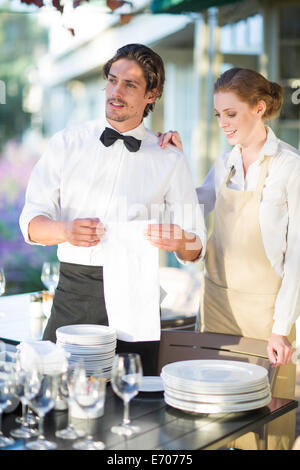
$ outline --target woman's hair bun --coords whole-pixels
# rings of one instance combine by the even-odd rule
[[[269,81],[269,80],[259,73],[253,70],[235,67],[225,71],[216,81],[214,85],[214,93],[221,91],[230,91],[236,93],[242,101],[248,103],[251,107],[256,105],[260,100],[264,100],[266,104],[266,109],[262,119],[269,120],[276,117],[280,112],[283,101],[283,95],[282,88],[278,83]]]
[[[267,103],[267,108],[264,117],[266,119],[271,119],[279,114],[281,108],[283,103],[283,93],[282,88],[278,83],[274,82],[269,82],[270,90],[270,95],[272,99],[272,101]]]

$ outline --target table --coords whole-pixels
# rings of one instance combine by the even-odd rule
[[[47,317],[34,318],[30,313],[30,293],[26,293],[24,294],[10,295],[4,296],[0,298],[0,338],[16,344],[23,341],[34,340],[40,340],[47,322]]]
[[[104,416],[93,421],[93,426],[96,438],[105,442],[107,450],[130,451],[154,450],[175,451],[189,451],[201,449],[218,449],[234,439],[248,432],[262,429],[269,422],[298,407],[298,401],[279,398],[273,398],[269,405],[260,409],[241,413],[213,414],[189,414],[171,407],[164,402],[163,393],[141,393],[131,401],[130,415],[134,423],[141,428],[141,433],[131,438],[124,438],[111,433],[110,427],[122,421],[123,403],[112,391],[110,384],[108,384],[105,405]],[[31,319],[29,313],[29,294],[20,295],[3,297],[0,303],[0,309],[4,314],[0,319],[0,337],[13,344],[30,339],[41,339],[41,330],[31,330],[30,321],[43,319]],[[53,410],[46,416],[45,425],[46,437],[57,442],[58,450],[65,450],[72,449],[72,442],[58,439],[54,436],[55,431],[67,426],[68,412],[64,411]],[[4,434],[8,435],[10,430],[16,427],[15,419],[20,413],[20,406],[16,411],[8,414],[4,414],[2,427]],[[19,439],[11,449],[24,449],[24,440]],[[77,419],[76,424],[80,427],[87,424],[85,420],[81,420],[80,425]]]
[[[186,413],[171,407],[166,404],[163,397],[163,392],[141,392],[131,401],[130,413],[133,423],[141,428],[141,432],[136,436],[126,438],[113,434],[110,430],[111,426],[121,423],[123,411],[123,403],[113,392],[109,383],[106,392],[104,415],[100,418],[92,420],[92,428],[96,438],[105,442],[107,450],[116,450],[120,451],[129,450],[159,450],[170,451],[211,450],[220,448],[232,440],[250,431],[255,431],[274,419],[296,408],[298,404],[295,400],[273,398],[269,405],[260,409],[241,413],[211,414],[197,414]],[[56,442],[58,451],[72,449],[72,441],[63,440],[55,437],[55,431],[67,427],[68,415],[67,409],[63,411],[53,410],[47,414],[45,421],[45,433],[47,438]],[[20,415],[20,406],[14,412],[3,415],[2,429],[5,435],[9,435],[9,431],[18,426],[15,422],[16,416]],[[19,438],[14,446],[6,449],[20,450],[24,449],[24,440]],[[72,420],[75,425],[86,430],[87,420]]]
[[[3,339],[14,344],[24,341],[33,340],[38,340],[42,339],[43,332],[47,323],[47,317],[34,318],[30,313],[30,297],[32,293],[23,293],[25,294],[8,295],[0,298],[0,340]],[[196,318],[193,316],[184,317],[180,316],[175,317],[167,316],[162,318],[162,329],[167,328],[194,329]]]

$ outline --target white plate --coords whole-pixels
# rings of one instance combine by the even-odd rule
[[[203,386],[210,389],[226,389],[230,390],[236,387],[248,387],[257,386],[265,383],[267,376],[267,370],[263,367],[239,361],[203,360],[193,360],[189,361],[181,361],[168,364],[162,368],[162,377],[167,381],[179,381],[182,385],[189,386]]]
[[[269,386],[261,390],[250,393],[230,394],[225,395],[207,394],[202,394],[184,392],[176,390],[170,388],[165,385],[165,391],[169,397],[175,399],[175,400],[186,401],[193,403],[212,403],[216,404],[219,403],[223,404],[238,403],[242,403],[248,401],[260,400],[265,398],[270,395],[270,388]]]
[[[57,341],[57,345],[58,344],[69,351],[83,351],[88,353],[99,352],[108,352],[116,348],[116,341],[109,343],[101,345],[76,345],[59,341]]]
[[[58,328],[56,332],[57,339],[61,342],[75,344],[89,345],[90,344],[104,344],[116,338],[116,330],[110,327],[102,325],[84,324],[77,324],[75,325],[69,325]]]
[[[142,378],[142,382],[139,387],[139,391],[144,392],[157,392],[162,391],[164,390],[164,386],[163,381],[160,376],[145,376]]]
[[[271,402],[271,397],[270,395],[261,400],[257,400],[249,402],[234,404],[222,404],[200,403],[184,402],[173,398],[173,397],[168,396],[165,392],[164,396],[166,403],[171,406],[181,410],[196,413],[202,413],[206,414],[217,413],[224,413],[237,412],[248,411],[260,408],[267,405]]]
[[[190,383],[183,380],[166,378],[163,374],[162,376],[165,386],[176,390],[180,392],[200,393],[214,395],[227,395],[243,393],[248,393],[255,392],[269,386],[269,382],[266,377],[265,381],[255,384],[245,384],[228,387],[226,384],[221,383],[217,386],[210,387],[209,385],[198,382]]]

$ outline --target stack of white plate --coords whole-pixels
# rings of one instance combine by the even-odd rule
[[[271,400],[271,394],[267,370],[263,367],[256,365],[238,361],[216,360],[190,360],[171,363],[162,368],[161,376],[164,384],[164,395],[166,403],[173,407],[189,412],[202,413],[216,413],[239,412],[260,408],[269,404]]]
[[[116,331],[112,328],[107,326],[88,324],[79,324],[75,325],[70,325],[61,327],[56,330],[57,344],[61,345],[70,355],[68,363],[73,364],[82,360],[84,361],[87,375],[95,375],[101,369],[105,378],[110,379],[112,364],[115,355],[116,343]]]

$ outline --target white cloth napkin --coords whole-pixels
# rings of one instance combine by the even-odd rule
[[[41,374],[54,375],[59,374],[67,370],[68,364],[67,358],[71,355],[60,346],[55,344],[50,341],[32,341],[28,342],[23,342],[18,345],[17,348],[20,352],[20,359],[21,365],[24,370],[29,370],[34,367],[38,368],[38,369]]]
[[[150,244],[144,237],[143,232],[150,221],[130,221],[132,222],[111,223],[106,224],[107,231],[106,238],[102,241],[104,258],[103,270],[105,302],[110,326],[116,329],[118,339],[125,341],[152,341],[160,339],[160,316],[159,249]]]

